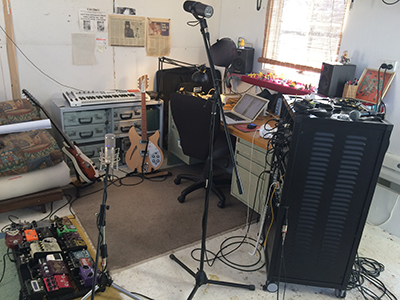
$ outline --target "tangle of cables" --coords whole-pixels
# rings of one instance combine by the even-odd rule
[[[357,255],[355,260],[348,285],[346,290],[356,289],[362,294],[363,298],[367,300],[371,299],[373,300],[384,299],[397,300],[396,296],[386,288],[382,281],[381,282],[378,278],[381,272],[384,271],[384,265],[371,258],[360,257]]]

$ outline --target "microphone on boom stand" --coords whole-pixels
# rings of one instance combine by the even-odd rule
[[[191,1],[185,1],[183,5],[184,10],[193,14],[194,15],[201,17],[209,18],[213,15],[214,11],[213,7],[208,5],[202,4],[201,2]]]

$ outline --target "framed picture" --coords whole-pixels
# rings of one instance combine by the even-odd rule
[[[375,69],[365,68],[358,82],[358,86],[355,98],[359,100],[373,104],[379,104],[380,100],[385,96],[393,80],[395,73],[393,72],[384,72],[383,70],[379,71]],[[379,79],[377,78],[379,74]]]

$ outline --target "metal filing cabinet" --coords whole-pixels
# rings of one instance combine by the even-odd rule
[[[76,107],[70,107],[68,103],[62,98],[51,100],[51,105],[52,115],[55,121],[65,133],[70,140],[76,142],[81,150],[87,156],[99,167],[99,160],[101,148],[104,147],[104,136],[108,133],[114,133],[116,136],[116,145],[120,150],[120,165],[124,164],[124,157],[126,152],[129,148],[129,141],[128,132],[133,125],[140,136],[141,132],[141,102],[118,103],[114,103]],[[157,101],[151,100],[146,102],[147,120],[147,126],[148,134],[150,135],[159,130],[162,137],[163,111],[163,101]],[[56,135],[60,146],[63,141],[61,135]],[[159,142],[160,149],[162,147],[162,138]]]
[[[235,158],[238,170],[239,176],[242,182],[243,190],[244,188],[243,194],[239,194],[236,178],[237,178],[234,171],[232,175],[231,194],[248,206],[258,213],[261,214],[264,207],[267,195],[267,185],[269,181],[269,174],[265,170],[267,165],[266,161],[271,161],[271,155],[267,156],[267,150],[252,144],[241,138],[238,138],[236,143],[235,154]]]

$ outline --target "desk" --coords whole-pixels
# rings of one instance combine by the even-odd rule
[[[263,148],[267,150],[267,146],[268,140],[261,137],[260,136],[258,132],[254,134],[254,131],[247,132],[243,132],[240,130],[234,127],[234,125],[229,125],[228,128],[230,134],[247,141],[247,142],[252,143],[257,146]],[[259,126],[263,125],[268,121],[274,118],[273,116],[269,115],[266,117],[258,117],[253,123]]]
[[[235,158],[238,171],[242,184],[244,190],[243,194],[239,194],[235,172],[232,173],[231,194],[258,213],[261,214],[264,208],[265,201],[267,197],[269,178],[269,174],[265,171],[272,158],[272,154],[267,154],[267,146],[268,140],[260,137],[259,133],[249,132],[243,132],[231,125],[227,127],[231,134],[237,137],[235,152]],[[255,124],[261,126],[274,117],[270,115],[266,117],[260,117],[256,119]]]

